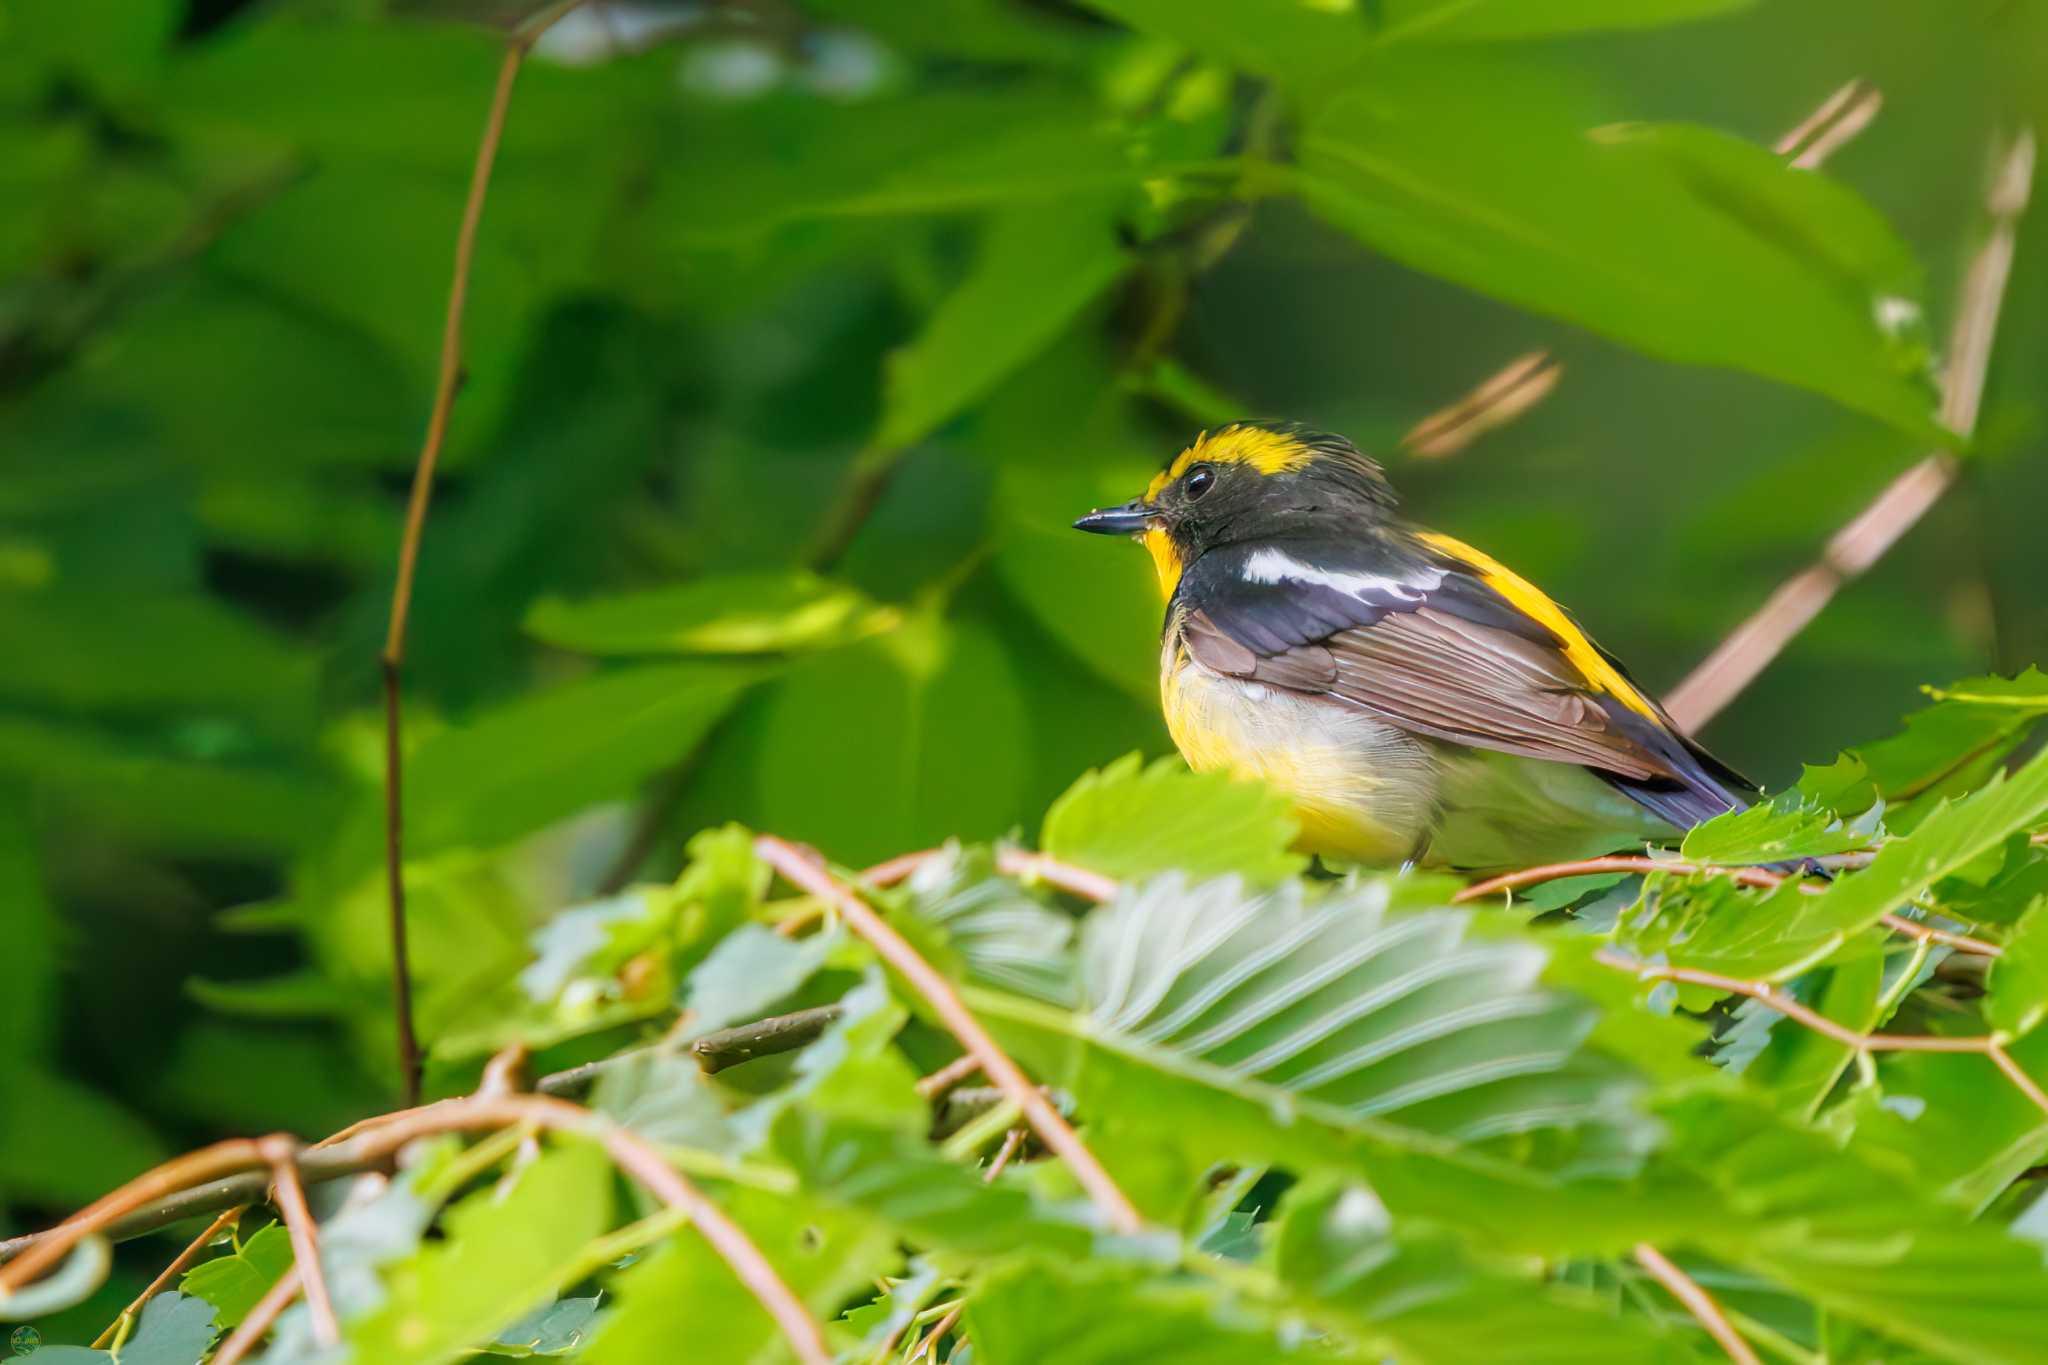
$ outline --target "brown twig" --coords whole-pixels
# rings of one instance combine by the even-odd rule
[[[1640,1265],[1682,1304],[1737,1365],[1760,1365],[1758,1357],[1733,1326],[1712,1296],[1651,1244],[1644,1242],[1634,1245],[1632,1255]]]
[[[297,1144],[288,1137],[273,1135],[259,1140],[259,1148],[272,1172],[276,1203],[288,1234],[305,1293],[317,1343],[323,1347],[333,1347],[340,1342],[340,1328],[320,1263],[317,1227],[308,1206],[297,1168]]]
[[[933,1072],[919,1079],[916,1085],[917,1093],[926,1098],[932,1098],[942,1094],[962,1080],[980,1070],[980,1061],[973,1053],[964,1054]]]
[[[94,1349],[105,1349],[119,1332],[123,1323],[132,1321],[154,1296],[160,1292],[175,1278],[189,1268],[220,1234],[233,1224],[246,1210],[246,1205],[238,1204],[223,1211],[161,1272],[132,1300],[117,1318],[91,1343]]]
[[[928,1333],[921,1339],[908,1358],[907,1365],[914,1365],[935,1349],[936,1345],[956,1324],[964,1308],[964,1301],[957,1304],[934,1324]]]
[[[422,1059],[413,1019],[403,872],[403,842],[401,681],[414,580],[436,472],[462,376],[462,326],[480,222],[516,79],[528,50],[547,28],[583,0],[558,0],[515,29],[507,41],[476,156],[456,239],[450,290],[445,314],[434,398],[408,498],[385,641],[380,656],[385,758],[385,861],[392,956],[394,1017],[403,1083],[408,1106],[419,1103]]]
[[[1113,899],[1119,890],[1119,882],[1101,874],[1040,854],[1018,849],[1005,848],[998,852],[997,867],[1000,872],[1023,881],[1042,881],[1087,900],[1100,903]]]
[[[269,1330],[283,1311],[298,1294],[302,1277],[299,1264],[289,1268],[263,1295],[222,1345],[213,1359],[212,1365],[237,1365]]]
[[[666,1204],[683,1212],[776,1321],[803,1365],[829,1365],[831,1358],[821,1327],[744,1231],[642,1138],[602,1116],[562,1100],[530,1095],[477,1096],[447,1100],[367,1120],[353,1127],[353,1156],[370,1160],[386,1159],[417,1138],[441,1133],[486,1130],[526,1123],[598,1142],[615,1165]],[[0,1268],[0,1292],[11,1291],[63,1258],[79,1240],[107,1226],[122,1214],[190,1184],[269,1165],[270,1151],[259,1141],[238,1138],[178,1157],[136,1178],[31,1242],[13,1262]]]
[[[1594,960],[1605,966],[1632,974],[1640,980],[1694,984],[1753,999],[1839,1044],[1859,1052],[1900,1051],[1984,1055],[1992,1061],[2034,1105],[2048,1113],[2048,1094],[2021,1070],[2005,1051],[1998,1035],[1962,1037],[1862,1033],[1841,1025],[1763,982],[1750,981],[1695,969],[1665,966],[1632,959],[1606,948],[1594,954]]]
[[[1694,732],[1716,715],[1762,672],[1846,584],[1862,574],[1912,528],[1954,482],[1958,469],[1955,453],[1944,450],[1929,455],[1904,473],[1829,541],[1820,559],[1787,581],[1665,697],[1665,705],[1682,729]],[[1941,422],[1966,439],[1976,426],[1991,351],[2013,258],[2017,224],[2030,194],[2034,154],[2033,135],[2023,130],[1999,156],[1986,201],[1991,230],[1969,267],[1951,334],[1942,387]]]
[[[1563,376],[1563,366],[1546,351],[1537,349],[1519,356],[1457,400],[1420,420],[1401,439],[1401,447],[1412,457],[1434,460],[1456,454],[1484,435],[1514,421],[1549,396]]]
[[[1045,1097],[989,1035],[949,983],[912,946],[858,896],[803,849],[773,836],[762,836],[755,841],[758,855],[793,885],[832,904],[856,933],[921,993],[967,1052],[976,1056],[988,1077],[1016,1103],[1046,1147],[1064,1160],[1115,1232],[1134,1235],[1142,1227],[1141,1215],[1092,1152]]]
[[[1880,112],[1883,102],[1882,92],[1861,77],[1838,88],[1804,120],[1780,138],[1772,148],[1778,155],[1790,158],[1793,168],[1806,170],[1817,169],[1837,150],[1863,131]]]
[[[1028,1129],[1017,1127],[1008,1131],[1001,1146],[984,1174],[984,1182],[991,1183],[998,1177],[1021,1148],[1024,1141],[1028,1135]]]

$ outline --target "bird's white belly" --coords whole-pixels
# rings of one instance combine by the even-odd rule
[[[1292,798],[1302,825],[1301,847],[1342,858],[1379,863],[1398,862],[1416,855],[1429,828],[1436,800],[1438,777],[1431,746],[1353,706],[1215,673],[1191,658],[1170,637],[1162,656],[1162,698],[1169,731],[1189,765],[1199,771],[1221,770],[1262,780]]]

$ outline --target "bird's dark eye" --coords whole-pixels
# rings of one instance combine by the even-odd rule
[[[1199,499],[1206,494],[1215,483],[1215,472],[1207,466],[1197,466],[1187,474],[1184,484],[1186,495],[1190,501]]]

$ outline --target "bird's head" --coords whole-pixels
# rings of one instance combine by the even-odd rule
[[[1102,534],[1127,534],[1142,541],[1153,557],[1164,592],[1170,596],[1183,568],[1215,546],[1267,539],[1350,532],[1391,517],[1396,499],[1379,466],[1347,439],[1290,423],[1240,420],[1202,433],[1163,467],[1142,496],[1120,506],[1093,511],[1074,522],[1076,529]]]

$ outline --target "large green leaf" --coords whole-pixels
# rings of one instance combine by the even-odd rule
[[[215,1325],[225,1330],[237,1326],[256,1305],[263,1295],[292,1265],[293,1255],[289,1234],[281,1223],[268,1223],[246,1238],[229,1254],[205,1261],[186,1273],[181,1286],[183,1292],[213,1305]]]
[[[1376,7],[1382,41],[1441,41],[1522,39],[1580,30],[1651,28],[1748,8],[1755,0],[1541,0],[1540,4],[1525,0],[1384,0]]]
[[[1176,869],[1194,881],[1233,873],[1258,886],[1292,877],[1305,866],[1305,859],[1287,849],[1298,831],[1288,800],[1267,786],[1221,773],[1193,774],[1178,759],[1161,759],[1147,766],[1132,753],[1101,770],[1084,774],[1047,811],[1040,843],[1047,855],[1115,878],[1141,878]]]
[[[133,1333],[117,1353],[74,1346],[57,1346],[38,1350],[30,1338],[26,1352],[16,1345],[14,1355],[34,1354],[40,1360],[61,1365],[200,1365],[219,1332],[210,1303],[172,1291],[153,1298],[141,1312]]]
[[[427,740],[409,762],[405,774],[410,856],[455,846],[499,844],[603,800],[627,794],[638,780],[681,760],[762,673],[751,668],[715,663],[656,664],[601,674],[521,698]]]
[[[2048,675],[2032,667],[2011,679],[1994,676],[1967,678],[1941,689],[1930,689],[1934,704],[1908,715],[1901,734],[1856,748],[1886,800],[1899,800],[1938,787],[1950,774],[2000,756],[2048,712]]]
[[[575,601],[546,597],[528,611],[524,628],[536,638],[559,647],[597,655],[787,653],[842,644],[893,624],[898,613],[873,603],[858,591],[802,572],[719,575],[678,585]]]
[[[917,337],[889,357],[883,412],[875,443],[886,449],[899,449],[919,441],[986,394],[1006,376],[1046,347],[1124,268],[1128,260],[1117,239],[1108,205],[1084,199],[1011,211],[994,219],[968,272],[927,317]]]
[[[1437,55],[1425,61],[1379,62],[1369,87],[1334,99],[1303,128],[1297,187],[1317,213],[1402,263],[1529,309],[1574,322],[1670,360],[1735,368],[1815,390],[1928,439],[1937,439],[1923,342],[1885,320],[1918,318],[1918,278],[1911,256],[1872,209],[1852,192],[1813,173],[1793,170],[1766,150],[1704,129],[1631,127],[1587,133],[1572,103],[1521,65]]]
[[[942,930],[971,973],[981,981],[1039,999],[1071,1004],[1073,995],[1075,926],[1072,917],[1051,908],[1014,880],[996,874],[994,854],[985,847],[965,848],[951,843],[918,867],[904,885],[910,913]]]

